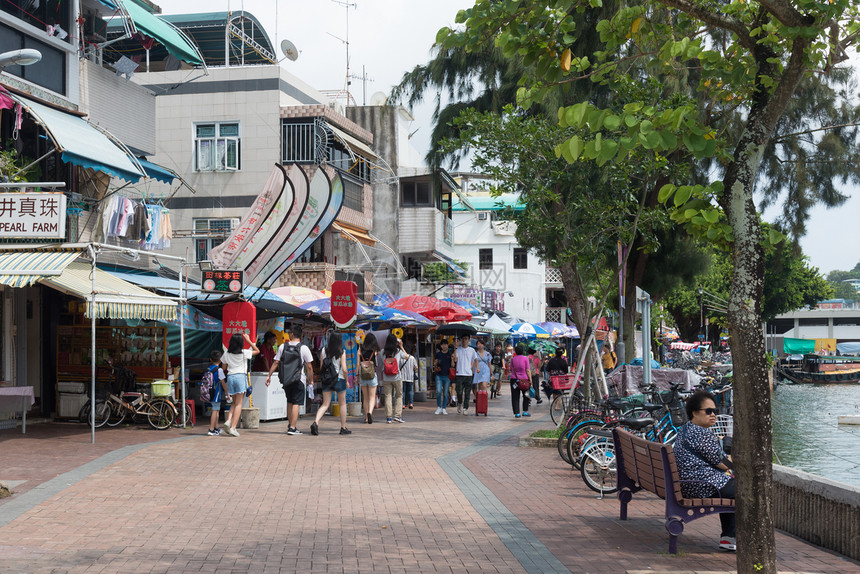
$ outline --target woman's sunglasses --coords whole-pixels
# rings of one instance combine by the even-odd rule
[[[698,410],[705,412],[707,416],[720,414],[717,408],[706,408],[704,409],[700,409]]]

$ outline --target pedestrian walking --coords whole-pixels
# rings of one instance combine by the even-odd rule
[[[447,415],[447,408],[450,396],[449,390],[451,382],[449,374],[452,362],[452,352],[449,348],[448,341],[444,339],[439,342],[439,350],[436,351],[434,359],[434,368],[437,408],[434,414],[439,415]]]
[[[511,360],[510,379],[510,385],[512,400],[512,406],[514,415],[517,419],[521,417],[520,408],[520,394],[522,397],[522,416],[527,417],[531,416],[528,411],[530,404],[530,398],[529,393],[532,383],[532,378],[529,360],[525,355],[525,351],[522,344],[518,344],[515,349],[515,354]]]
[[[501,380],[505,370],[506,365],[505,358],[505,353],[503,352],[501,342],[497,342],[492,355],[491,366],[491,399],[501,395]]]
[[[601,361],[604,374],[608,374],[617,366],[617,357],[611,345],[607,342],[605,342],[602,349]]]
[[[477,368],[473,376],[473,385],[477,386],[477,391],[487,391],[491,378],[491,370],[492,354],[487,350],[483,341],[479,339],[476,342],[476,354],[478,359]]]
[[[211,409],[210,422],[208,436],[217,436],[221,434],[221,430],[218,426],[222,400],[226,397],[228,392],[225,373],[221,365],[222,352],[218,350],[213,350],[210,355],[210,364],[206,371],[212,374],[212,384],[210,394],[210,400],[209,404]]]
[[[414,408],[414,387],[417,380],[418,372],[418,365],[411,346],[406,346],[405,351],[409,357],[404,364],[402,369],[403,391],[403,406],[411,410]]]
[[[240,436],[236,428],[239,424],[245,393],[248,388],[248,362],[254,356],[259,354],[259,350],[247,333],[234,333],[230,338],[227,352],[222,355],[222,364],[227,367],[227,391],[232,399],[232,405],[223,426],[224,431],[229,435],[235,437]],[[250,345],[250,349],[244,349],[244,341]]]
[[[540,384],[541,357],[535,348],[530,348],[528,351],[528,358],[530,369],[533,393],[536,400],[536,404],[541,404],[542,400],[540,394]]]
[[[365,423],[372,424],[373,421],[372,414],[377,402],[377,396],[378,380],[376,362],[378,348],[378,344],[375,336],[369,333],[365,338],[359,353],[359,375]]]
[[[309,348],[302,343],[303,331],[301,325],[293,325],[290,329],[290,340],[279,347],[268,373],[265,383],[269,387],[272,373],[279,368],[279,376],[287,397],[288,435],[299,435],[304,434],[296,428],[301,404],[305,404],[306,388],[313,385],[313,370],[312,365],[313,357]]]
[[[454,358],[456,369],[456,382],[457,408],[458,412],[468,416],[469,401],[474,374],[477,369],[477,364],[478,360],[476,350],[469,346],[470,339],[470,335],[463,335],[460,340],[460,346],[455,349]]]
[[[315,436],[319,434],[319,423],[323,416],[330,406],[333,394],[337,394],[341,427],[340,434],[345,435],[352,434],[346,425],[346,404],[347,374],[346,355],[343,351],[342,336],[338,333],[331,333],[326,347],[321,352],[321,378],[323,398],[323,403],[317,411],[315,419],[310,428],[311,434]],[[334,383],[329,385],[330,381],[325,374],[329,366],[334,369]]]
[[[397,422],[403,424],[402,413],[402,405],[403,381],[401,371],[403,366],[410,356],[404,351],[402,341],[393,334],[389,334],[382,355],[382,378],[385,397],[385,404],[387,423]]]

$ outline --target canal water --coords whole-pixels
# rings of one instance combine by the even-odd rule
[[[849,414],[860,415],[860,384],[809,385],[779,384],[774,393],[772,402],[773,420],[773,446],[777,463],[839,482],[860,486],[860,425],[837,425],[837,416]]]

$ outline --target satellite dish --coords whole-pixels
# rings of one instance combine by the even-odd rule
[[[299,51],[293,42],[289,40],[285,39],[280,43],[281,50],[285,57],[292,61],[296,61],[299,56]]]
[[[388,98],[384,92],[378,91],[373,94],[370,99],[370,105],[375,106],[382,106],[386,105]]]

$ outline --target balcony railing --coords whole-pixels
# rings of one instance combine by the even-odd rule
[[[562,278],[560,269],[552,267],[545,267],[545,283],[549,284],[551,283],[558,284],[562,284]]]
[[[547,307],[545,310],[545,321],[554,322],[565,323],[564,319],[566,308],[564,307]]]

